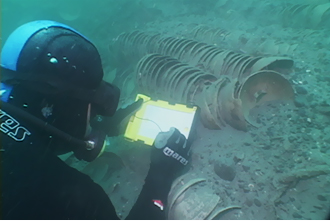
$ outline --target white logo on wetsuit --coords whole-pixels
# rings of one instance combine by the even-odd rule
[[[10,137],[16,141],[23,141],[26,137],[27,135],[31,135],[30,131],[25,128],[26,127],[20,126],[20,123],[14,118],[5,112],[1,110],[0,111],[0,120],[1,118],[0,131],[1,131],[6,134]]]
[[[163,151],[163,153],[167,156],[172,157],[177,160],[184,165],[187,165],[188,161],[189,160],[187,160],[183,157],[177,153],[173,151],[173,150],[168,147],[165,147]]]

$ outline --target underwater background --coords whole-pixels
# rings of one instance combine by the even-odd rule
[[[69,25],[85,35],[95,44],[101,54],[104,70],[104,80],[113,83],[121,88],[120,108],[135,100],[137,92],[156,98],[178,103],[198,105],[201,109],[201,117],[196,126],[195,140],[192,146],[190,169],[174,182],[169,197],[169,218],[174,219],[325,219],[330,209],[330,0],[56,0],[1,0],[1,46],[13,30],[26,22],[43,19],[54,20]],[[59,157],[68,164],[87,174],[104,188],[121,218],[125,218],[138,196],[149,168],[149,157],[150,147],[126,141],[123,137],[112,137],[107,140],[106,154],[91,163],[79,162],[71,153]],[[184,68],[176,68],[165,61],[170,58],[178,64],[185,64]]]

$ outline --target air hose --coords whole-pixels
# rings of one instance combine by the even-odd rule
[[[93,141],[86,141],[78,139],[62,131],[42,120],[6,102],[0,101],[0,107],[7,111],[16,115],[27,121],[49,133],[56,137],[65,141],[71,144],[76,148],[81,147],[79,148],[83,147],[89,150],[94,148],[94,144],[95,145]]]

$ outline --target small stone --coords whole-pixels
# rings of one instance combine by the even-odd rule
[[[318,147],[316,146],[311,146],[311,149],[318,149]]]
[[[224,164],[218,165],[220,164],[215,164],[214,166],[214,170],[215,172],[221,179],[229,181],[233,181],[236,175],[236,172],[234,166],[228,166]]]
[[[262,203],[257,199],[254,199],[254,204],[259,207],[261,207]]]
[[[256,121],[258,124],[261,124],[262,122],[260,118],[257,118]]]
[[[306,111],[304,109],[300,108],[300,110],[299,108],[297,112],[300,116],[305,117],[306,115]]]
[[[269,136],[271,137],[275,134],[270,130],[269,130],[265,133]]]
[[[311,137],[307,135],[308,136],[303,136],[303,140],[306,141],[310,141],[311,139]],[[306,132],[307,134],[307,129]]]
[[[254,203],[250,200],[246,200],[245,203],[248,207],[251,207],[253,204]]]
[[[246,185],[243,189],[244,193],[246,193],[250,192],[250,190]]]
[[[327,200],[324,196],[320,195],[318,195],[317,198],[318,200],[323,201],[327,201]]]
[[[260,183],[257,183],[258,188],[259,186],[259,190],[263,190],[265,186],[265,184],[261,182],[259,182]]]
[[[275,200],[274,205],[277,206],[283,204],[285,204],[285,202],[284,202],[280,199],[276,201]]]
[[[262,145],[262,149],[267,150],[271,149],[271,145],[265,144],[266,145]]]
[[[243,160],[245,156],[243,152],[239,153],[237,153],[234,157],[234,159],[233,159],[235,163],[237,163]]]
[[[250,167],[248,166],[242,165],[243,170],[246,172],[248,172],[250,169]]]
[[[295,212],[291,215],[295,218],[301,219],[302,217],[299,213]]]
[[[275,171],[278,173],[283,173],[284,171],[283,167],[277,166],[275,166]]]
[[[296,86],[295,89],[298,94],[306,95],[308,92],[304,87],[300,86]]]
[[[327,146],[322,146],[320,150],[321,153],[329,153],[330,155],[330,148],[329,150]]]
[[[314,205],[313,207],[319,210],[323,210],[323,207],[318,205]]]
[[[291,135],[288,139],[290,143],[294,142],[296,139],[296,138],[292,136]]]
[[[330,106],[319,106],[315,108],[317,109],[316,110],[320,113],[327,116],[330,116]]]
[[[273,152],[273,156],[276,158],[281,158],[282,156],[283,155],[279,152]]]
[[[305,100],[307,99],[301,96],[296,96],[294,100],[294,103],[296,107],[302,107],[306,106],[307,101]]]
[[[294,159],[295,163],[302,163],[302,159],[300,158],[296,158]]]

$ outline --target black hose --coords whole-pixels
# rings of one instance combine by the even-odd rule
[[[38,127],[39,127],[52,135],[65,141],[71,144],[75,147],[80,147],[91,148],[88,142],[76,138],[62,131],[42,120],[8,103],[1,101],[0,102],[0,107],[4,109],[4,110],[14,114],[20,117]]]

